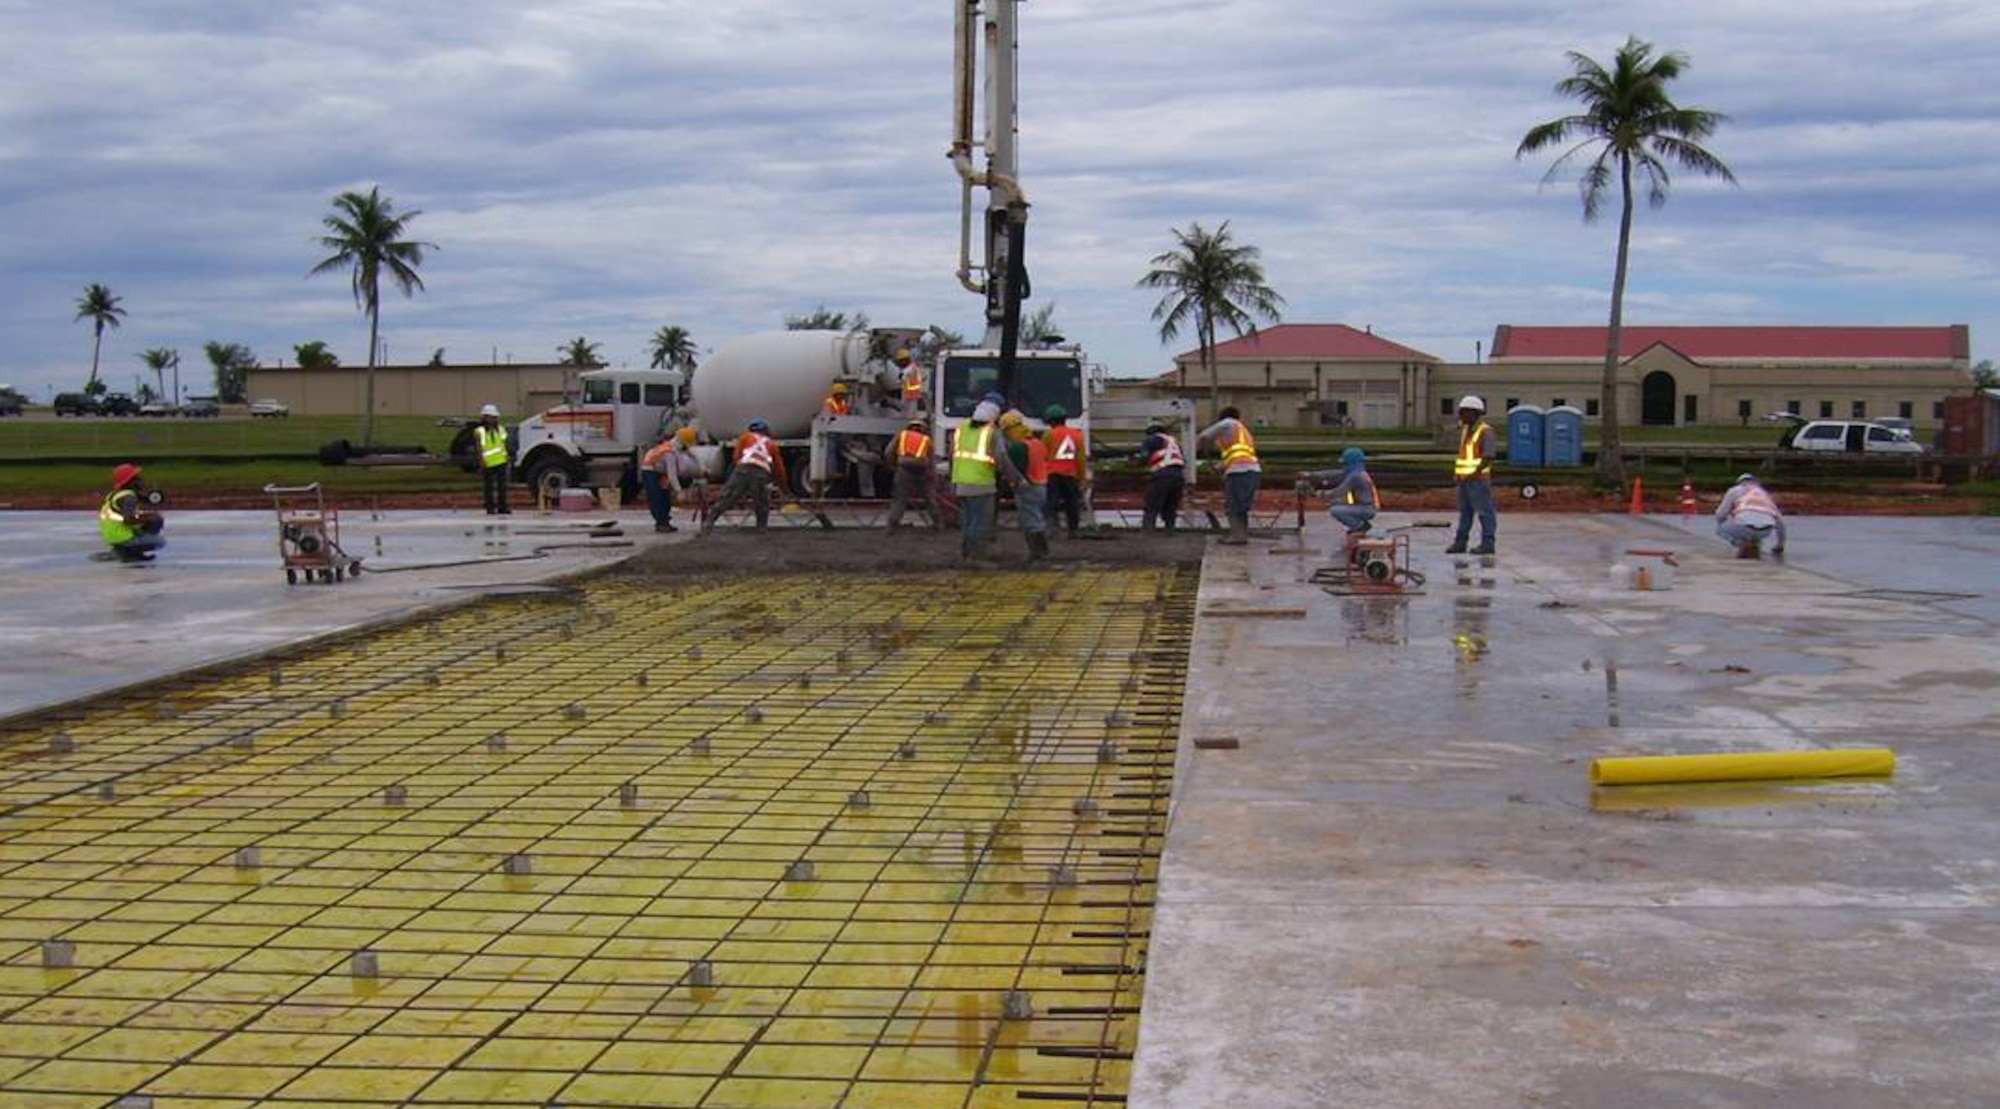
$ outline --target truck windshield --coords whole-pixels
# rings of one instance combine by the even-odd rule
[[[615,401],[616,383],[606,379],[591,379],[583,382],[583,402],[589,404],[609,404]]]
[[[1072,416],[1082,413],[1082,374],[1079,362],[1073,358],[1023,358],[1017,361],[1013,401],[1022,412],[1038,420],[1050,404],[1061,404]],[[952,417],[968,417],[982,396],[997,387],[999,359],[996,355],[948,358],[943,375],[943,413]]]

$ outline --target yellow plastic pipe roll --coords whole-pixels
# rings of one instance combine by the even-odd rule
[[[1606,786],[1674,783],[1879,776],[1893,775],[1895,768],[1895,753],[1885,748],[1785,752],[1600,758],[1591,763],[1591,782]]]

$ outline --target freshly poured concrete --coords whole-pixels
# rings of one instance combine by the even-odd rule
[[[1337,540],[1321,518],[1304,539],[1213,550],[1204,572],[1173,814],[1162,874],[1131,1104],[1149,1109],[1235,1107],[1763,1106],[1860,1107],[1993,1105],[2000,1075],[2000,633],[1968,612],[1856,591],[1890,588],[1993,592],[1990,522],[1813,521],[1795,529],[1791,564],[1736,562],[1714,539],[1677,534],[1678,520],[1503,516],[1502,557],[1491,566],[1443,556],[1444,532],[1414,532],[1427,590],[1404,600],[1331,597],[1304,580]],[[1786,749],[1892,745],[1903,759],[1895,780],[1590,791],[1587,762],[1596,754]],[[1626,546],[1677,546],[1685,563],[1675,592],[1612,593],[1606,568]],[[1237,750],[1196,750],[1194,739],[1237,737]]]
[[[333,585],[287,585],[280,568],[274,518],[270,512],[179,512],[169,514],[168,547],[149,565],[94,562],[88,556],[99,548],[93,512],[11,512],[0,514],[0,667],[0,717],[455,601],[469,585],[535,583],[608,563],[633,552],[629,546],[552,551],[542,558],[409,572],[371,573]],[[586,543],[574,516],[538,516],[520,511],[505,519],[447,511],[344,514],[344,548],[371,568],[526,555],[542,544]],[[624,513],[625,538],[645,545],[656,541],[648,516]],[[520,534],[560,529],[565,534]]]

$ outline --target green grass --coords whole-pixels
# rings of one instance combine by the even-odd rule
[[[360,441],[360,417],[296,417],[278,419],[230,418],[201,419],[159,418],[0,420],[0,459],[130,459],[139,461],[180,457],[251,457],[312,456],[323,443],[342,438]],[[454,429],[438,427],[436,417],[390,416],[378,418],[376,439],[382,443],[423,445],[439,452],[447,448]]]
[[[478,490],[478,478],[449,466],[411,467],[323,467],[307,459],[248,459],[240,461],[215,462],[167,460],[144,463],[145,480],[152,486],[167,491],[170,507],[175,494],[257,494],[265,484],[303,485],[322,481],[329,494],[409,493]],[[0,467],[0,503],[23,496],[100,494],[109,489],[109,472],[102,464],[54,463],[45,465]]]

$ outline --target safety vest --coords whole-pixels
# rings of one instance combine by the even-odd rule
[[[1760,512],[1775,518],[1781,517],[1781,513],[1773,498],[1760,485],[1748,485],[1743,491],[1732,508],[1730,518],[1734,519],[1737,515],[1747,512]]]
[[[1045,436],[1045,443],[1049,453],[1048,469],[1050,473],[1080,477],[1082,472],[1083,434],[1080,429],[1064,425],[1050,429]]]
[[[996,465],[990,450],[994,427],[990,424],[977,425],[967,424],[960,428],[955,440],[951,468],[951,481],[956,485],[996,486]]]
[[[1247,427],[1238,420],[1234,425],[1234,437],[1221,445],[1222,466],[1225,472],[1240,468],[1246,465],[1260,465],[1253,438]]]
[[[1184,466],[1184,456],[1180,447],[1173,437],[1160,432],[1162,445],[1152,453],[1148,461],[1149,471],[1156,473],[1166,468]]]
[[[1489,462],[1482,457],[1481,447],[1488,430],[1487,425],[1482,421],[1477,421],[1461,430],[1461,443],[1454,461],[1454,477],[1460,481],[1486,476],[1490,469]]]
[[[481,424],[475,429],[480,449],[481,462],[482,468],[489,469],[504,466],[508,463],[507,436],[504,428],[488,428]]]
[[[924,389],[924,383],[922,374],[914,369],[902,379],[902,395],[906,404],[914,405],[921,400]]]
[[[736,463],[740,466],[746,465],[758,467],[770,473],[773,469],[772,439],[756,432],[746,432],[743,440],[739,442]]]
[[[662,473],[666,473],[668,460],[675,447],[675,440],[668,439],[654,446],[643,455],[641,461],[642,470]]]
[[[1031,437],[1022,442],[1026,452],[1027,464],[1023,472],[1027,483],[1031,485],[1042,486],[1047,484],[1050,470],[1048,452],[1044,443],[1037,438]]]
[[[118,546],[135,538],[137,531],[124,518],[115,506],[121,497],[136,497],[136,493],[122,489],[110,493],[101,505],[99,515],[100,534],[107,545]]]
[[[1382,506],[1379,492],[1371,476],[1364,472],[1361,476],[1367,486],[1370,496],[1370,503],[1379,510]],[[1345,504],[1354,505],[1361,503],[1354,490],[1350,490],[1345,493]]]
[[[900,464],[915,465],[928,463],[932,448],[932,439],[927,433],[917,430],[906,429],[897,436],[895,451]]]
[[[851,404],[845,396],[829,396],[823,406],[823,411],[828,415],[843,416],[851,414],[852,409]]]

